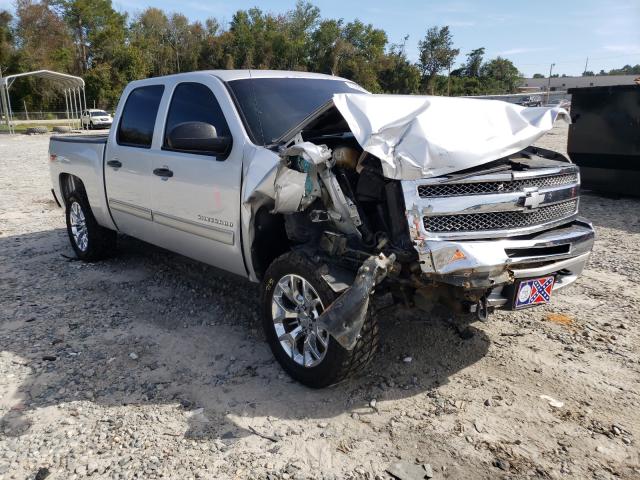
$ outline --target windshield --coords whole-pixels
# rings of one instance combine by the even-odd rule
[[[103,111],[92,111],[90,112],[91,116],[108,116],[107,112]]]
[[[244,117],[243,121],[254,143],[264,145],[271,143],[304,119],[311,113],[330,99],[334,93],[366,93],[366,91],[354,83],[343,80],[298,78],[259,78],[229,81],[228,84],[236,98]]]

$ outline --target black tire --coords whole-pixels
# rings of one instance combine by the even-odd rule
[[[351,351],[344,349],[331,335],[324,357],[319,364],[311,367],[305,367],[295,362],[285,351],[277,337],[272,316],[272,300],[276,285],[285,275],[292,274],[302,277],[315,289],[325,308],[329,306],[338,296],[321,277],[319,266],[300,254],[293,252],[289,252],[279,257],[271,263],[263,279],[261,301],[263,326],[270,348],[283,369],[294,379],[307,386],[314,388],[322,388],[342,381],[363,370],[373,357],[379,345],[379,332],[376,316],[368,313],[355,348]]]
[[[29,135],[40,134],[44,134],[48,133],[48,128],[43,126],[39,126],[35,127],[30,127],[25,130],[25,134]]]
[[[117,235],[115,231],[100,226],[97,222],[92,212],[86,196],[83,192],[73,191],[66,197],[66,210],[65,214],[67,227],[67,232],[72,246],[78,258],[87,262],[93,262],[104,258],[111,254],[115,248]],[[73,232],[74,226],[72,223],[72,212],[76,204],[84,217],[84,221],[86,236],[86,244],[76,238]]]

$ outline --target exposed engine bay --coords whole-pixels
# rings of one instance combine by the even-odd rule
[[[315,258],[327,268],[324,278],[336,292],[342,292],[340,300],[320,317],[319,322],[346,348],[352,347],[366,314],[370,295],[385,278],[391,277],[378,292],[388,292],[394,301],[429,310],[437,303],[444,303],[453,311],[464,312],[474,307],[479,318],[486,319],[489,308],[485,302],[490,290],[489,286],[471,285],[461,288],[424,273],[419,253],[420,238],[411,230],[412,215],[405,203],[402,181],[384,178],[379,159],[359,148],[348,134],[304,140],[283,149],[275,180],[275,202],[272,213],[283,214],[287,236],[296,246]],[[537,149],[529,149],[495,162],[444,177],[441,184],[467,177],[499,172],[533,171],[537,168],[553,167],[568,161],[554,152]]]
[[[444,304],[455,312],[473,312],[483,321],[491,309],[507,306],[510,286],[519,276],[513,265],[547,265],[567,257],[565,250],[543,250],[547,246],[564,240],[544,237],[552,228],[576,220],[579,177],[576,169],[566,157],[550,151],[527,146],[549,129],[564,111],[551,109],[524,109],[506,103],[461,99],[482,121],[493,115],[494,125],[481,125],[477,134],[491,139],[474,144],[454,141],[459,132],[447,132],[447,121],[435,129],[429,109],[441,113],[441,104],[450,105],[451,99],[391,96],[404,102],[400,109],[382,114],[390,96],[339,95],[272,146],[280,160],[255,188],[247,203],[256,208],[255,191],[268,198],[269,214],[282,218],[287,242],[322,266],[322,277],[340,297],[320,317],[318,322],[346,348],[352,348],[368,309],[371,293],[384,294],[394,302],[429,310],[436,304]],[[585,241],[584,249],[588,257],[589,245],[586,231],[570,232]],[[505,247],[523,248],[511,257]],[[565,276],[573,278],[575,272],[569,267]],[[475,121],[472,115],[462,123],[469,125]],[[425,126],[431,126],[432,135],[425,134]]]
[[[357,265],[362,264],[361,256],[383,253],[387,256],[394,254],[403,263],[417,260],[417,253],[411,242],[400,181],[387,179],[382,176],[379,162],[376,158],[349,145],[334,143],[329,138],[323,138],[324,144],[319,146],[310,142],[295,144],[281,152],[283,162],[279,165],[275,181],[276,198],[273,213],[285,214],[285,222],[288,237],[301,244],[312,244],[333,257],[337,255],[344,256],[346,252],[353,251]],[[332,150],[327,144],[333,144]]]

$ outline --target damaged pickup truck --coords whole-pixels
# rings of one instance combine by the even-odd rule
[[[112,252],[118,231],[262,283],[261,309],[266,337],[277,360],[290,375],[306,385],[319,388],[342,380],[368,363],[377,348],[378,332],[373,304],[402,305],[428,312],[436,303],[485,321],[493,309],[518,309],[548,303],[552,295],[574,282],[585,266],[595,238],[591,224],[578,217],[579,170],[559,153],[530,146],[567,112],[558,108],[526,108],[497,101],[456,98],[370,94],[349,80],[318,74],[270,71],[202,71],[132,82],[123,93],[108,136],[79,135],[51,137],[50,164],[54,195],[64,203],[69,238],[78,258],[92,262]]]

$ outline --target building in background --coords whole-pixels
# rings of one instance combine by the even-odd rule
[[[550,87],[550,92],[559,91],[565,91],[571,88],[580,88],[604,86],[625,85],[632,85],[637,83],[640,79],[637,75],[599,75],[595,76],[563,77],[555,77],[551,78]],[[524,93],[541,92],[546,92],[549,84],[549,78],[523,78],[518,90]]]

